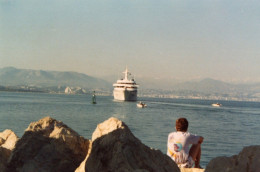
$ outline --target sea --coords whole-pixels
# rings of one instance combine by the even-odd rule
[[[115,101],[112,96],[96,96],[97,104],[91,104],[92,95],[76,95],[56,94],[34,93],[0,92],[0,133],[6,129],[12,129],[20,139],[31,122],[35,122],[44,117],[49,116],[64,123],[85,138],[91,139],[93,133],[99,123],[101,123],[111,117],[115,117],[123,121],[129,127],[131,131],[141,142],[150,147],[155,149],[159,149],[162,153],[166,153],[167,147],[167,138],[169,133],[175,130],[175,120],[183,116],[189,120],[189,133],[200,135],[204,137],[204,141],[202,145],[201,166],[205,168],[212,158],[220,156],[225,156],[229,157],[239,153],[245,146],[256,145],[260,145],[260,102],[228,101],[216,101],[224,106],[216,107],[210,105],[217,102],[213,100],[177,99],[155,98],[138,97],[138,101],[142,101],[147,104],[147,108],[139,108],[136,106],[137,102],[125,102]]]

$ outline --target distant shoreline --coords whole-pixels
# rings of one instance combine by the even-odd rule
[[[179,97],[165,94],[163,95],[142,95],[138,97],[139,99],[146,98],[152,98],[167,99],[171,99],[190,100],[205,100],[214,102],[223,101],[229,101],[246,102],[254,102],[259,103],[260,101],[260,100],[245,99],[241,100],[234,98],[224,99],[219,99],[201,98],[189,96],[185,96]],[[38,93],[47,94],[51,94],[56,95],[54,94],[61,95],[92,95],[92,92],[82,93],[73,93],[57,92],[53,92],[37,90],[33,90],[17,89],[4,89],[0,88],[0,92],[4,92],[19,93]],[[100,92],[100,93],[96,91],[96,95],[99,96],[113,96],[112,93],[104,93]]]

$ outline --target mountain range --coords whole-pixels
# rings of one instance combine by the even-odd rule
[[[104,78],[98,78],[90,76],[85,74],[74,72],[63,72],[51,71],[39,70],[23,69],[19,69],[12,67],[6,67],[4,68],[0,68],[0,86],[12,86],[27,85],[44,87],[57,86],[62,86],[79,87],[91,89],[100,89],[113,91],[112,83],[116,81],[116,77]],[[140,90],[166,90],[176,92],[188,92],[208,94],[227,94],[231,95],[234,94],[238,95],[240,94],[255,95],[260,96],[260,83],[250,84],[233,84],[229,83],[208,78],[199,81],[195,81],[181,82],[170,80],[154,80],[150,78],[136,78],[138,84],[140,84]]]
[[[85,88],[93,88],[108,89],[108,88],[112,89],[112,84],[102,79],[89,76],[85,74],[74,72],[65,72],[49,71],[39,70],[23,69],[19,69],[12,67],[6,67],[0,69],[0,85],[5,86],[12,86],[25,85],[40,86],[44,87],[59,86],[68,86],[72,87],[75,86]]]

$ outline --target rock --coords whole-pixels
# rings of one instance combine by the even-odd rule
[[[7,129],[1,133],[0,134],[0,146],[10,150],[13,150],[17,141],[18,141],[18,137],[17,136],[12,130]]]
[[[180,170],[176,164],[171,159],[171,158],[161,152],[161,151],[150,148],[141,143],[131,132],[127,126],[121,121],[115,118],[111,118],[98,125],[92,136],[92,140],[91,151],[76,172],[100,172],[98,171],[106,172],[110,171],[117,172],[168,172],[179,172]]]
[[[205,170],[205,172],[220,172],[218,171],[225,172],[256,172],[260,171],[260,146],[248,146],[250,147],[245,147],[239,154],[231,157],[218,157],[211,160],[207,166]]]
[[[192,168],[180,168],[181,172],[204,172],[205,170],[206,169]]]
[[[18,140],[18,138],[14,132],[8,129],[0,133],[0,171],[5,171],[6,169],[7,162],[10,156],[13,149],[14,149],[15,145]]]
[[[119,129],[124,129],[126,126],[123,122],[113,117],[110,118],[97,126],[97,128],[95,130],[92,135],[92,141],[96,140],[96,139],[113,131]]]
[[[90,141],[77,134],[77,133],[61,122],[56,120],[49,117],[45,117],[37,122],[34,122],[29,125],[21,139],[17,143],[15,148],[13,151],[8,164],[8,171],[12,172],[21,171],[31,172],[32,171],[45,172],[68,171],[73,171],[77,168],[87,155],[88,150]]]

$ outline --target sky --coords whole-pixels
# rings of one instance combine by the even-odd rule
[[[29,69],[59,71],[74,71],[98,77],[117,75],[125,70],[126,65],[135,77],[146,77],[160,79],[187,80],[209,78],[230,82],[260,82],[260,0],[238,0],[21,0],[0,0],[0,68],[11,66],[18,68]]]

